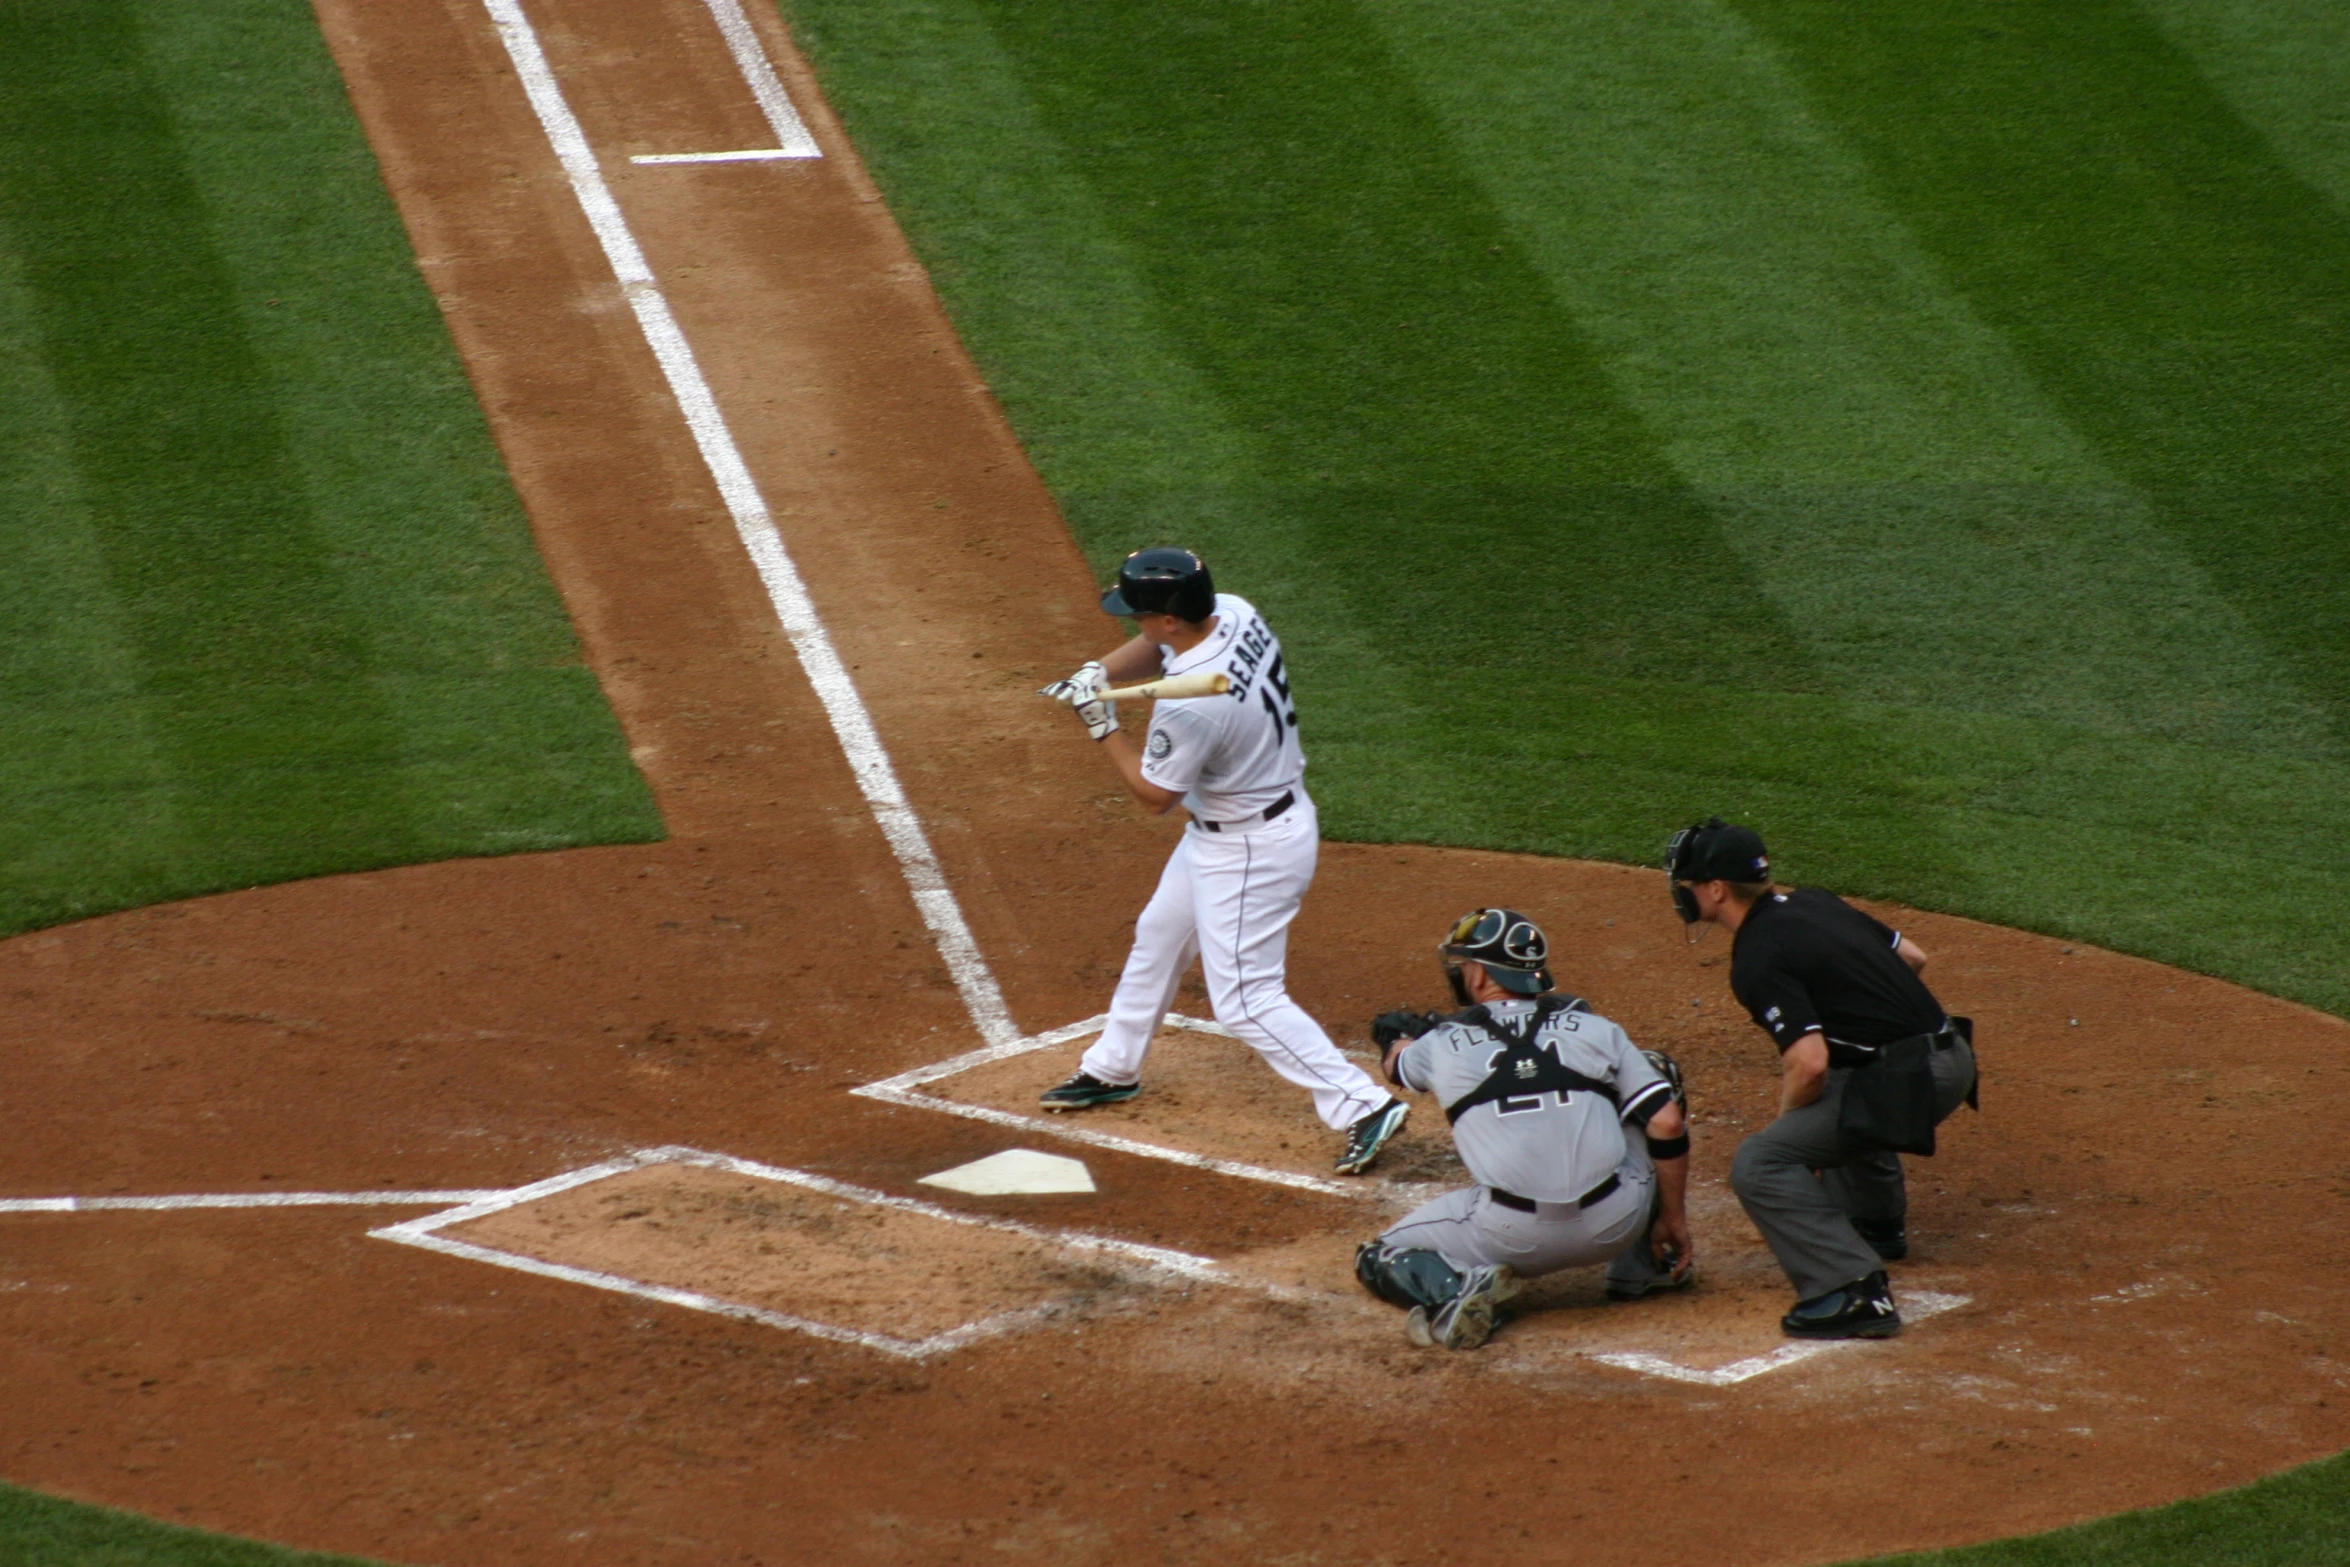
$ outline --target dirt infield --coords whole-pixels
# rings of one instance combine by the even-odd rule
[[[919,1358],[369,1237],[424,1206],[0,1215],[0,1473],[25,1485],[307,1546],[430,1562],[1451,1561],[1518,1553],[1658,1562],[1798,1562],[2024,1531],[2235,1483],[2350,1444],[2348,1172],[2319,1139],[2350,1110],[2350,1030],[2337,1020],[2155,965],[1940,916],[1903,914],[1946,1001],[1980,1020],[1987,1104],[1917,1174],[1906,1298],[1946,1303],[1903,1338],[1735,1374],[1775,1350],[1782,1287],[1722,1185],[1736,1136],[1768,1115],[1776,1065],[1728,1001],[1719,945],[1685,948],[1654,873],[1487,854],[1333,845],[1294,941],[1298,997],[1354,1046],[1373,1011],[1437,1000],[1429,943],[1462,906],[1508,900],[1550,925],[1566,981],[1686,1066],[1695,1092],[1699,1291],[1610,1309],[1587,1277],[1545,1283],[1534,1310],[1475,1356],[1417,1352],[1346,1274],[1351,1242],[1454,1174],[1430,1106],[1381,1180],[1340,1195],[851,1092],[981,1043],[489,23],[472,0],[322,0],[321,16],[566,597],[674,833],[667,844],[463,862],[269,888],[98,920],[0,943],[0,1091],[14,1111],[0,1187],[16,1196],[516,1188],[643,1148],[684,1145],[1045,1233],[1044,1241],[719,1171],[653,1167],[448,1228],[482,1247],[856,1330],[915,1338],[1006,1312],[1019,1324]],[[1098,1013],[1175,824],[1141,821],[1071,725],[1028,695],[1103,640],[1085,568],[780,31],[762,35],[828,153],[821,162],[632,167],[628,154],[766,146],[771,137],[698,0],[532,0],[531,17],[794,551],[1021,1028],[1041,1033]],[[1332,1139],[1228,1039],[1168,1035],[1143,1098],[1077,1123],[1150,1147],[1325,1178]],[[1014,1146],[1084,1158],[1096,1193],[977,1199],[919,1185],[920,1177]],[[926,1096],[1013,1116],[1066,1066],[1067,1043],[937,1079]],[[1206,1260],[1204,1274],[1114,1267],[1051,1238],[1072,1231]]]

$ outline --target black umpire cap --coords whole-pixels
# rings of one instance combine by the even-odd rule
[[[1152,547],[1131,553],[1122,563],[1117,584],[1104,594],[1100,605],[1107,614],[1130,617],[1145,613],[1165,613],[1196,624],[1215,614],[1215,590],[1207,565],[1192,551],[1170,547]]]
[[[1664,859],[1676,911],[1685,923],[1693,924],[1699,919],[1698,906],[1683,884],[1721,880],[1749,884],[1771,881],[1770,863],[1764,841],[1753,829],[1729,823],[1717,816],[1678,831],[1669,842]]]

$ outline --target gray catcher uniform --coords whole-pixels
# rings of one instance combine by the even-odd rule
[[[1645,1242],[1655,1211],[1656,1176],[1643,1136],[1629,1135],[1674,1099],[1673,1087],[1618,1026],[1571,997],[1493,1002],[1453,1016],[1402,1049],[1396,1073],[1405,1086],[1434,1095],[1452,1120],[1458,1155],[1477,1184],[1442,1195],[1411,1213],[1357,1253],[1358,1276],[1373,1292],[1397,1305],[1439,1307],[1460,1288],[1459,1274],[1498,1263],[1528,1277],[1609,1261],[1610,1292],[1641,1294],[1660,1273]]]

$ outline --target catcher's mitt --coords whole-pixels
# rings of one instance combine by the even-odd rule
[[[1407,1010],[1395,1010],[1380,1015],[1371,1023],[1371,1038],[1383,1052],[1400,1039],[1417,1039],[1441,1024],[1445,1020],[1437,1014]]]
[[[1682,1073],[1676,1061],[1669,1055],[1660,1051],[1643,1049],[1641,1053],[1649,1063],[1668,1083],[1675,1101],[1685,1107],[1689,1102]]]

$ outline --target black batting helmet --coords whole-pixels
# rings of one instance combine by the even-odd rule
[[[1508,908],[1474,909],[1455,922],[1440,948],[1455,996],[1464,1006],[1470,1003],[1458,967],[1463,960],[1477,962],[1497,984],[1518,995],[1537,996],[1553,989],[1553,979],[1547,966],[1548,948],[1546,935],[1529,917]]]
[[[1165,613],[1195,623],[1208,619],[1214,612],[1216,593],[1208,567],[1196,554],[1181,548],[1157,547],[1134,551],[1122,563],[1117,584],[1102,596],[1101,605],[1107,614],[1129,617],[1145,613]]]

